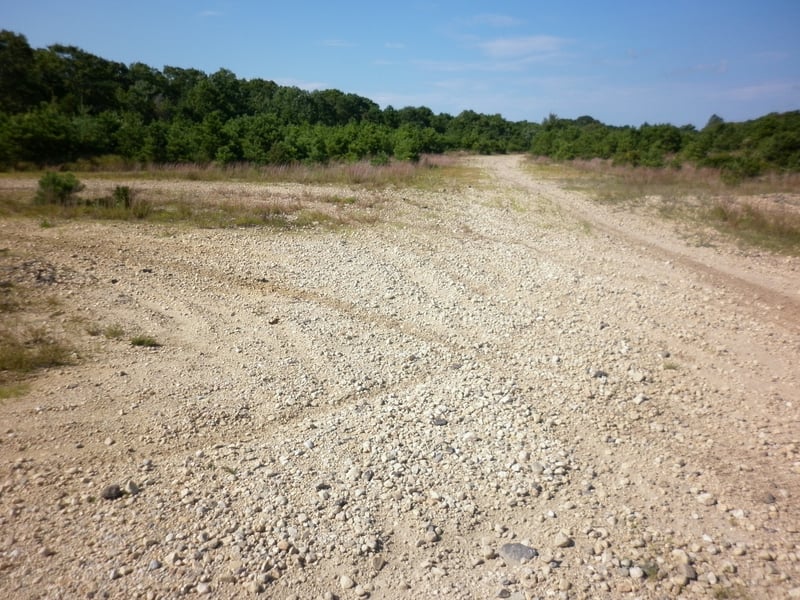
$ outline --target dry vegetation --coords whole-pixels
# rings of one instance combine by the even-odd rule
[[[452,179],[469,179],[470,169],[457,165],[454,156],[424,156],[416,163],[393,161],[386,164],[373,164],[368,161],[311,166],[307,165],[259,166],[243,164],[225,166],[186,164],[154,166],[125,171],[83,172],[79,177],[87,186],[70,201],[58,203],[31,202],[31,185],[36,174],[24,178],[7,176],[0,179],[4,184],[0,193],[0,217],[16,216],[38,218],[42,227],[49,227],[63,219],[135,220],[169,224],[181,224],[206,228],[264,226],[291,229],[319,226],[333,227],[372,224],[379,220],[381,199],[373,191],[406,187],[433,189]],[[148,190],[148,182],[165,180],[253,185],[248,190],[219,188],[215,194],[202,197],[193,192]],[[265,186],[275,184],[299,186],[289,192]],[[107,182],[125,182],[108,194],[103,185]],[[340,194],[342,186],[360,193]]]
[[[0,401],[27,392],[26,381],[32,373],[47,368],[68,364],[72,361],[73,353],[71,346],[64,340],[65,336],[58,326],[57,299],[34,294],[27,283],[14,281],[14,276],[19,270],[16,266],[17,261],[8,248],[0,251]]]
[[[681,169],[616,166],[607,161],[596,159],[589,161],[573,161],[568,164],[539,160],[529,162],[529,169],[538,176],[560,180],[569,188],[589,193],[599,202],[616,205],[629,210],[656,212],[663,217],[677,220],[696,230],[711,227],[724,236],[743,244],[794,255],[800,254],[800,174],[773,174],[746,180],[736,185],[726,184],[719,170],[686,166]]]

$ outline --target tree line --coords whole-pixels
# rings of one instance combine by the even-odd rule
[[[457,115],[437,114],[427,107],[383,108],[368,98],[336,90],[308,91],[258,78],[246,80],[223,68],[209,75],[197,69],[166,66],[160,70],[141,63],[127,65],[98,57],[77,47],[55,44],[43,49],[32,49],[24,35],[0,30],[0,168],[36,168],[84,160],[99,164],[121,160],[136,163],[215,162],[223,164],[244,161],[260,164],[346,160],[415,160],[422,154],[461,150],[482,153],[527,152],[559,160],[603,158],[622,164],[677,167],[684,161],[718,168],[737,176],[754,176],[768,170],[800,171],[800,111],[769,115],[744,123],[729,123],[714,115],[703,129],[665,124],[618,127],[607,125],[589,116],[566,120],[551,114],[540,123],[506,120],[500,114],[488,115],[466,110]]]

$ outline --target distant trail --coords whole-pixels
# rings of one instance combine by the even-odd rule
[[[536,179],[523,168],[524,157],[516,156],[478,157],[476,161],[500,181],[547,198],[578,220],[590,223],[592,227],[612,237],[662,255],[664,259],[682,264],[709,279],[713,285],[732,289],[751,299],[760,317],[772,318],[800,331],[800,277],[794,269],[786,270],[786,264],[798,261],[788,258],[767,256],[756,253],[744,256],[740,253],[721,252],[717,249],[691,246],[677,236],[666,221],[657,222],[629,212],[618,211],[593,203],[579,194],[568,191],[547,180]]]

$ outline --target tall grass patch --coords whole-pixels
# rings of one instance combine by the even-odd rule
[[[596,159],[589,161],[574,161],[564,163],[536,160],[529,163],[528,168],[535,176],[558,180],[568,188],[586,193],[599,202],[635,210],[653,210],[663,217],[683,222],[691,227],[704,228],[712,227],[722,234],[741,243],[787,254],[800,254],[800,173],[771,174],[744,180],[733,186],[721,170],[684,165],[680,168],[635,167],[614,165],[609,161]]]

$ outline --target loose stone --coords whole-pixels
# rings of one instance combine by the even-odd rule
[[[114,500],[122,497],[123,493],[119,485],[114,484],[107,486],[102,490],[101,495],[102,498],[108,500]]]
[[[570,547],[574,545],[574,540],[563,531],[559,531],[556,535],[554,541],[555,546],[559,548],[565,548]]]
[[[533,548],[521,543],[508,543],[501,546],[497,552],[497,553],[507,564],[523,564],[538,556],[538,552]]]

